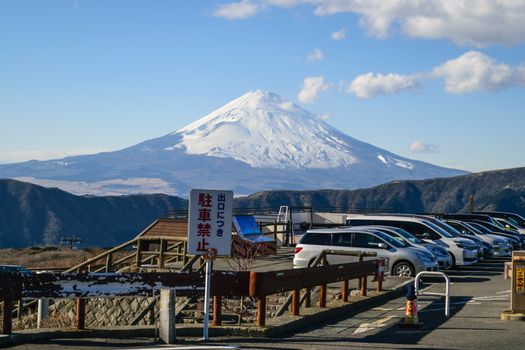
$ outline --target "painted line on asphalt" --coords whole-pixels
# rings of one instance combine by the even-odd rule
[[[363,323],[351,334],[358,334],[377,329],[386,326],[386,322],[394,318],[398,318],[400,316],[391,315],[373,322],[369,323]]]

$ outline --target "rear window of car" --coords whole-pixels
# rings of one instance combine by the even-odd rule
[[[302,238],[299,243],[302,244],[323,245],[331,245],[331,234],[327,233],[309,232],[307,232]]]

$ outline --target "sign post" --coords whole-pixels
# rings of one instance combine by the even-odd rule
[[[231,235],[232,217],[233,191],[194,189],[190,190],[188,226],[188,253],[196,255],[203,255],[206,259],[205,295],[204,306],[204,321],[203,340],[208,340],[209,317],[212,263],[216,256],[231,256]]]

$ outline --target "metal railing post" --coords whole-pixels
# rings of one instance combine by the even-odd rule
[[[422,271],[416,275],[414,283],[415,291],[416,295],[441,296],[445,296],[445,316],[448,317],[450,316],[450,279],[446,274],[442,272],[438,272]],[[446,283],[445,294],[441,293],[427,292],[419,292],[420,276],[439,276],[444,278]]]

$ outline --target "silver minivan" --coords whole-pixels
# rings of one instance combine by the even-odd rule
[[[377,258],[385,258],[385,271],[391,275],[411,277],[422,271],[436,271],[439,266],[434,255],[424,249],[415,248],[380,231],[366,230],[351,228],[337,228],[335,229],[316,229],[308,230],[296,246],[293,262],[294,268],[302,268],[309,267],[319,254],[324,250],[360,251],[377,252]],[[338,264],[358,261],[357,257],[338,255],[327,255],[328,264]]]

